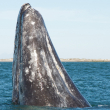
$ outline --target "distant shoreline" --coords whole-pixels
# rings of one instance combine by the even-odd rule
[[[60,58],[61,62],[110,62],[110,59],[86,59],[82,58],[84,59],[74,58],[66,59]],[[9,58],[11,59],[0,59],[0,62],[13,62],[13,58]]]
[[[9,58],[11,59],[0,59],[0,62],[13,62],[13,58]]]
[[[61,62],[110,62],[110,59],[83,59],[85,58],[81,59],[77,58],[63,59],[61,57],[60,61],[61,59]]]

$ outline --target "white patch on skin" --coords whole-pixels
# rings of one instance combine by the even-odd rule
[[[35,61],[33,62],[37,61],[37,53],[35,49],[34,52],[31,52],[31,59]]]
[[[33,68],[32,69],[31,73],[29,77],[29,81],[32,82],[35,80],[35,76],[37,69],[37,53],[34,47],[34,44],[27,47],[29,49],[30,53],[30,59],[32,60],[28,61],[29,67],[29,68]]]
[[[27,46],[28,50],[30,47],[31,46]]]
[[[28,65],[29,64],[34,66],[30,68],[34,68],[34,71],[38,70],[37,69],[37,54],[36,50],[32,49],[34,48],[29,48],[31,55],[31,59],[32,60],[28,61]]]
[[[31,37],[30,35],[29,39],[33,39],[32,35]]]
[[[34,80],[35,78],[35,72],[32,72],[31,75],[31,79]]]
[[[42,78],[41,74],[39,73],[38,75],[40,79]]]
[[[32,82],[32,81],[29,77],[29,81]]]
[[[29,70],[27,66],[25,69],[25,73],[27,73],[25,75],[29,74]]]
[[[28,14],[25,16],[28,17],[30,15]]]
[[[50,102],[49,104],[48,102],[47,106],[51,106]]]
[[[31,56],[34,56],[34,52],[33,53],[32,51]]]
[[[31,68],[31,66],[28,67]]]
[[[37,61],[37,54],[35,49],[34,51],[35,61]]]
[[[34,25],[36,23],[32,21],[31,24]]]
[[[41,89],[41,91],[44,89],[43,86],[41,82],[39,82],[39,85]]]

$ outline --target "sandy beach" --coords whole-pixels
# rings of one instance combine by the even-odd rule
[[[66,59],[60,58],[61,62],[110,62],[110,59],[83,59],[85,58],[81,59],[77,58],[72,58]],[[13,58],[9,58],[11,59],[0,59],[0,62],[13,62]]]
[[[11,59],[0,59],[0,62],[13,62],[13,58],[9,58]]]
[[[60,60],[63,62],[110,62],[110,59],[87,59],[83,58],[83,59],[76,58],[64,59],[61,58]]]

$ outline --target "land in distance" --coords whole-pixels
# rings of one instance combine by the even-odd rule
[[[87,59],[83,58],[83,59],[76,58],[72,58],[66,59],[60,58],[61,62],[110,62],[110,59]],[[0,59],[0,62],[13,62],[13,58],[9,58],[11,59]]]

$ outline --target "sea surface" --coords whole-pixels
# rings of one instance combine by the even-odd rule
[[[12,62],[0,62],[0,110],[110,110],[110,62],[63,62],[63,64],[74,83],[77,87],[81,93],[88,101],[91,105],[93,107],[85,108],[63,108],[45,107],[27,106],[14,105],[12,102]]]

